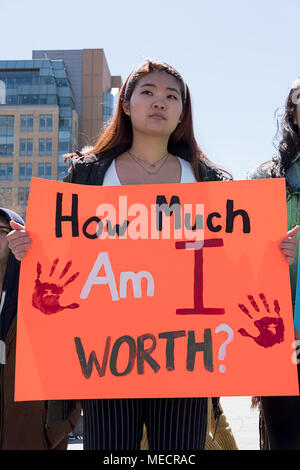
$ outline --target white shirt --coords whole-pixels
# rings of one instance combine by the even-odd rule
[[[181,165],[181,178],[180,183],[188,183],[197,182],[191,164],[185,160],[179,157],[177,157]],[[103,186],[118,186],[122,185],[117,174],[115,163],[115,158],[109,167],[106,172],[104,178],[103,182]]]

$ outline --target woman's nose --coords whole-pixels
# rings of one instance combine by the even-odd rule
[[[153,108],[156,109],[164,110],[166,109],[166,105],[163,100],[158,100],[154,103],[153,104]]]

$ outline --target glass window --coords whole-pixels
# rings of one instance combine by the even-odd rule
[[[2,105],[6,104],[6,85],[4,81],[0,80],[0,106],[2,103]]]
[[[20,139],[20,155],[23,156],[26,154],[26,140],[24,139]]]
[[[59,130],[71,130],[72,128],[72,120],[73,119],[64,117],[59,119]]]
[[[31,156],[32,155],[33,147],[33,143],[32,139],[27,139],[27,155]]]
[[[7,181],[12,181],[13,177],[13,165],[11,164],[0,164],[0,180],[2,181],[6,180]]]
[[[53,114],[48,114],[46,117],[46,126],[48,131],[52,131],[53,122],[52,115]]]
[[[55,84],[55,80],[53,76],[49,75],[47,77],[47,75],[45,76],[40,76],[40,84],[43,85],[48,85]]]
[[[47,95],[40,95],[39,105],[40,104],[47,104]]]
[[[14,116],[0,116],[0,132],[2,129],[3,134],[1,135],[6,135],[4,134],[10,135],[14,135]]]
[[[68,174],[68,169],[67,165],[59,165],[58,168],[58,175],[57,177],[58,181],[62,181],[64,177]]]
[[[48,132],[52,131],[53,123],[53,121],[52,114],[43,115],[45,114],[39,116],[39,130],[42,131],[48,131]]]
[[[48,156],[52,155],[52,139],[46,139],[46,155]]]
[[[0,69],[0,81],[4,90],[1,94],[1,104],[5,104],[9,105],[14,104],[21,104],[22,102],[26,103],[27,99],[23,97],[28,95],[27,94],[31,88],[31,87],[39,84],[39,70],[19,70],[27,65],[25,61],[12,61],[7,63],[7,67],[15,67],[15,69],[6,70]],[[27,93],[24,92],[24,87],[28,87]]]
[[[67,142],[61,141],[63,142],[59,142],[58,147],[59,154],[63,153],[62,154],[70,152],[69,151],[69,142]]]
[[[61,107],[59,111],[60,118],[61,117],[72,117],[72,111],[71,107]]]
[[[18,103],[22,105],[33,104],[39,104],[39,95],[31,94],[24,95],[26,94],[22,95],[20,95],[19,98],[20,103]]]
[[[67,78],[57,78],[56,81],[57,86],[60,87],[67,87],[69,86]]]
[[[45,115],[40,115],[39,120],[39,129],[40,131],[44,131],[46,128]]]
[[[40,156],[45,155],[45,139],[39,139],[39,154]]]
[[[0,180],[5,180],[6,178],[6,165],[4,164],[0,164]]]
[[[57,96],[55,95],[47,95],[47,104],[57,104]]]
[[[51,163],[39,163],[38,168],[38,177],[40,178],[51,179],[52,173],[52,167]]]
[[[71,97],[59,97],[59,105],[62,106],[69,106],[71,107],[73,105],[73,101]]]
[[[19,167],[19,180],[22,181],[30,181],[32,176],[32,165],[31,163],[29,164],[20,164]]]
[[[26,205],[28,200],[29,192],[29,187],[19,187],[18,190],[18,204],[21,205]]]
[[[33,140],[31,139],[20,139],[20,148],[19,150],[20,156],[32,156],[33,148]]]
[[[0,180],[6,180],[6,173],[7,171],[6,166],[8,165],[4,164],[0,164]]]
[[[14,152],[14,116],[0,116],[0,156],[12,156]]]
[[[0,156],[13,156],[14,150],[13,144],[0,144]]]
[[[63,61],[58,59],[54,59],[52,62],[53,68],[56,69],[63,69],[64,67]]]
[[[52,154],[52,139],[39,139],[39,155],[42,156],[46,155],[47,156],[51,156]]]
[[[20,126],[20,131],[23,132],[33,132],[33,115],[21,115]]]
[[[19,180],[25,180],[25,164],[20,164],[19,167]]]
[[[39,163],[38,166],[38,177],[40,178],[44,178],[44,165],[43,163]]]
[[[45,170],[45,174],[47,179],[51,179],[52,175],[52,165],[49,163],[48,163],[44,166],[46,166]]]
[[[13,165],[11,164],[7,164],[7,180],[11,180],[9,181],[13,180]]]
[[[103,92],[103,123],[106,123],[110,118],[113,112],[114,97],[113,96],[110,92],[105,92],[107,91]]]

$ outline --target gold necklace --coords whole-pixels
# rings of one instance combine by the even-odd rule
[[[144,165],[146,162],[142,159],[133,154],[128,150],[127,152],[132,159],[138,164],[150,175],[157,174],[160,170],[167,160],[169,156],[169,153],[166,154],[154,163],[149,164],[149,168],[155,169],[155,171],[149,171]],[[158,162],[162,162],[158,169],[157,168],[157,163],[160,163]]]

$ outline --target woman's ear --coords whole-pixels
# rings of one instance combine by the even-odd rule
[[[179,125],[182,121],[184,116],[184,112],[183,110],[179,118],[178,123]]]
[[[124,100],[126,101],[123,101],[122,107],[124,112],[127,116],[130,116],[130,104],[128,100]]]

